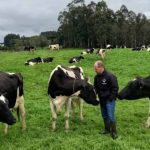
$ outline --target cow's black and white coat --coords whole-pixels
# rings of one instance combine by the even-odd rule
[[[150,52],[150,47],[149,48],[148,46],[147,51]]]
[[[72,99],[76,99],[77,101],[81,101],[80,97],[81,98],[86,101],[86,102],[94,105],[98,105],[99,102],[96,99],[96,94],[92,85],[86,81],[88,80],[83,77],[83,69],[80,67],[73,66],[71,67],[64,67],[59,65],[51,72],[48,85],[48,94],[50,97],[50,105],[52,116],[52,129],[55,129],[56,127],[57,111],[59,111],[64,104],[66,106],[65,113],[65,128],[68,129],[69,127],[69,113]],[[82,114],[81,109],[80,117],[82,120]],[[80,107],[82,110],[82,103],[79,104],[81,105]]]
[[[112,46],[114,45],[108,44],[106,45],[106,49],[114,49],[116,47]]]
[[[140,47],[136,47],[131,49],[133,50],[131,51],[141,51],[143,49]]]
[[[76,56],[71,58],[70,57],[69,63],[76,63],[82,61],[80,60],[85,58],[82,56]]]
[[[93,48],[90,48],[86,49],[86,50],[81,52],[81,55],[92,54],[93,53],[95,49]]]
[[[35,64],[46,63],[52,62],[54,58],[52,57],[43,58],[39,57],[35,57],[37,58],[33,58],[26,61],[25,64],[26,65],[34,66]]]
[[[104,49],[98,49],[96,53],[99,57],[100,55],[103,60],[106,54],[106,50]]]
[[[29,46],[25,46],[24,49],[25,51],[34,52],[35,49],[36,51],[36,48],[34,46],[30,45]]]
[[[94,48],[90,48],[85,50],[87,51],[85,52],[92,54],[94,52]]]
[[[36,64],[43,63],[43,59],[41,57],[38,57],[30,59],[25,62],[25,65],[29,65],[32,66]]]
[[[138,77],[135,79],[131,81],[119,92],[118,97],[118,98],[122,100],[123,99],[132,100],[141,99],[139,98],[144,98],[148,97],[149,99],[149,113],[148,118],[146,122],[146,127],[149,128],[150,126],[150,76],[144,78]]]
[[[23,78],[21,74],[19,73],[10,73],[0,72],[0,103],[1,107],[0,112],[5,109],[5,112],[3,112],[3,118],[0,118],[0,121],[7,124],[5,128],[5,133],[7,133],[8,127],[8,125],[15,123],[14,119],[9,109],[15,109],[18,110],[18,113],[21,113],[22,121],[22,129],[24,129],[26,128],[25,113],[24,101],[23,92]],[[8,109],[6,109],[7,107]]]
[[[52,44],[54,45],[49,45],[49,49],[54,50],[59,50],[59,44]]]
[[[49,57],[45,58],[41,58],[44,60],[41,62],[47,63],[52,62],[54,58],[55,57]]]

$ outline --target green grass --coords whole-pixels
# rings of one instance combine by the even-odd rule
[[[65,49],[58,52],[51,52],[47,50],[38,50],[33,54],[26,52],[0,52],[0,70],[10,72],[21,72],[24,77],[24,91],[27,120],[27,130],[24,132],[21,131],[21,124],[18,122],[10,128],[8,134],[4,136],[4,125],[0,123],[0,150],[48,150],[52,149],[61,150],[84,150],[88,149],[99,150],[146,150],[150,149],[150,129],[145,129],[144,124],[147,118],[148,110],[148,100],[144,99],[135,101],[117,101],[116,106],[116,115],[118,131],[120,138],[116,140],[112,140],[109,135],[100,135],[99,132],[103,127],[103,123],[98,106],[95,107],[84,103],[84,118],[83,122],[80,122],[79,117],[79,111],[77,111],[77,116],[74,118],[70,117],[70,130],[67,134],[64,129],[64,113],[59,114],[57,122],[57,129],[55,132],[51,131],[51,118],[49,106],[49,100],[47,94],[47,85],[50,72],[59,64],[64,65],[69,65],[68,61],[70,57],[80,55],[81,49]],[[120,89],[130,80],[139,75],[144,76],[142,77],[149,75],[150,71],[150,54],[145,51],[141,52],[133,52],[127,49],[116,49],[111,52],[108,52],[105,60],[104,61],[106,68],[114,73],[118,78]],[[83,67],[86,76],[88,76],[92,83],[95,73],[93,67],[94,62],[100,58],[94,54],[86,55],[83,61],[75,65]],[[33,66],[23,66],[26,60],[38,56],[45,57],[54,56],[55,58],[53,63],[45,64],[41,64]]]

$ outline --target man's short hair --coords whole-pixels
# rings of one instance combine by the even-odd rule
[[[104,65],[102,61],[96,61],[94,65],[94,67],[99,67],[97,68],[103,67],[104,69]]]

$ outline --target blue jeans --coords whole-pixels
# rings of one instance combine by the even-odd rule
[[[106,119],[111,122],[115,122],[115,117],[114,112],[115,114],[115,100],[111,100],[113,101],[107,101],[107,103],[103,105],[100,105],[101,110],[101,114],[104,120],[105,119]]]

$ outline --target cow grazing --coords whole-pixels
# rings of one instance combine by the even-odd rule
[[[26,129],[25,112],[24,102],[23,91],[23,78],[21,74],[19,73],[10,73],[0,72],[0,107],[0,121],[7,124],[5,128],[5,133],[9,132],[8,131],[8,125],[11,125],[15,123],[16,121],[16,120],[13,116],[9,109],[16,109],[17,111],[18,117],[20,112],[21,113],[22,121],[22,128],[23,130]]]
[[[34,53],[34,49],[35,50],[37,49],[33,46],[26,46],[25,45],[24,50],[27,51]]]
[[[129,82],[127,86],[126,86],[119,92],[118,97],[120,100],[125,99],[129,100],[133,100],[137,99],[144,98],[148,97],[150,100],[150,76],[143,78],[139,77],[135,79],[134,80]],[[148,118],[146,122],[146,127],[149,128],[150,126],[150,107],[149,109],[149,113]]]
[[[85,58],[82,56],[77,56],[75,57],[70,58],[69,63],[73,63],[80,62],[82,58],[83,59]]]
[[[80,67],[74,67],[76,66],[68,67],[64,67],[59,65],[51,72],[48,85],[48,94],[50,97],[50,105],[52,116],[52,129],[55,130],[56,128],[57,110],[58,112],[65,103],[65,107],[65,128],[68,129],[69,129],[69,113],[71,105],[72,98],[78,99],[76,98],[81,98],[86,102],[90,104],[97,105],[98,105],[99,101],[96,100],[96,94],[94,90],[94,88],[83,76],[83,69]]]
[[[7,123],[8,125],[12,125],[17,122],[16,121],[16,120],[12,114],[8,106],[8,101],[5,97],[5,93],[0,93],[0,122]]]
[[[106,50],[104,49],[98,49],[96,53],[99,57],[100,55],[103,60],[106,54]]]
[[[49,49],[54,50],[59,50],[59,44],[55,44],[53,45],[49,45]]]

